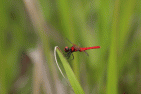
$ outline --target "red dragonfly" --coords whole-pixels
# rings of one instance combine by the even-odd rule
[[[87,56],[89,56],[88,53],[84,50],[95,49],[100,48],[100,46],[86,47],[82,48],[72,43],[71,41],[66,38],[73,46],[70,48],[66,46],[64,49],[65,53],[66,52],[65,56],[66,56],[68,60],[72,54],[74,60],[74,57],[72,53],[77,51],[81,52],[85,52]]]

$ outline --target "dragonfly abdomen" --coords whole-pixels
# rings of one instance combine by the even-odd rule
[[[92,46],[94,47],[90,47],[80,48],[80,52],[83,51],[91,49],[97,49],[101,47],[99,46]]]

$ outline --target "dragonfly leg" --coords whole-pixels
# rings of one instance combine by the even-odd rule
[[[72,53],[73,59],[71,60],[74,60],[74,55]]]
[[[64,53],[64,56],[67,57],[68,55],[68,53]]]
[[[71,60],[74,60],[74,55],[73,55],[71,51],[68,55],[67,59],[69,59],[72,54],[72,58],[73,57]]]
[[[65,58],[66,56],[68,60],[71,54],[71,51],[67,52],[69,53],[64,54],[65,56]]]
[[[67,58],[68,60],[70,58],[71,52],[69,52]]]

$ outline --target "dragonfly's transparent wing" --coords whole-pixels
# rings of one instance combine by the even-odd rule
[[[74,44],[73,43],[74,48],[79,51],[80,49],[80,47]]]
[[[67,37],[66,39],[72,44],[73,44]]]
[[[75,49],[79,50],[81,48],[75,44],[74,44],[67,38],[66,38],[74,47]]]
[[[65,38],[72,44],[73,44],[74,48],[78,51],[79,51],[81,47],[78,46],[72,43],[69,39]],[[83,50],[82,52],[85,52],[87,56],[89,56],[87,52]]]
[[[78,46],[74,44],[72,45],[76,48],[74,49],[80,50],[81,47]],[[84,50],[81,51],[83,52],[88,56],[89,56],[87,52]]]
[[[88,57],[89,55],[86,51],[82,51],[85,52]]]

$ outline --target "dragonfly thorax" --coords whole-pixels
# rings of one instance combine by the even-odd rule
[[[71,49],[69,47],[65,47],[64,51],[67,52]]]

